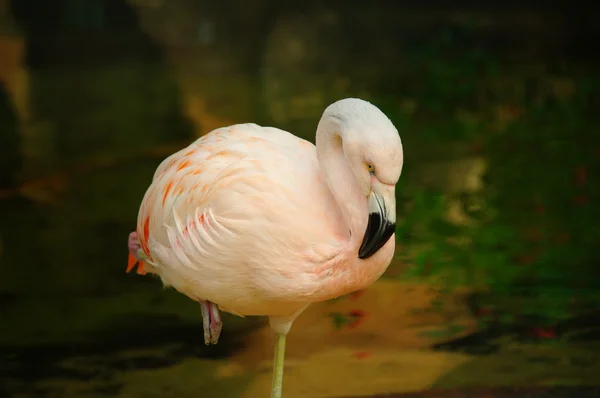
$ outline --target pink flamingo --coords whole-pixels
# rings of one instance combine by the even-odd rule
[[[268,316],[270,325],[277,335],[276,340],[271,397],[281,397],[286,336],[294,320],[312,303],[332,299],[367,287],[379,278],[391,262],[395,246],[394,236],[396,216],[395,186],[400,176],[403,163],[403,149],[397,130],[389,119],[374,105],[359,99],[348,98],[335,102],[325,109],[316,131],[316,146],[285,131],[253,124],[242,124],[216,129],[164,160],[156,171],[139,209],[137,231],[130,234],[128,272],[138,263],[137,274],[153,273],[158,275],[164,284],[201,303],[205,344],[217,344],[222,326],[219,310],[242,316]]]

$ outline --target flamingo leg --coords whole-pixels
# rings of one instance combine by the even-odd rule
[[[286,335],[278,332],[276,339],[275,352],[274,356],[273,371],[273,375],[271,393],[271,398],[281,398],[282,394],[282,390],[284,367],[284,362],[286,342]]]
[[[213,303],[209,301],[200,301],[202,315],[203,321],[204,339],[205,345],[216,345],[220,336],[222,328],[222,323],[219,310],[217,306]]]
[[[208,302],[211,317],[210,324],[211,343],[216,346],[222,330],[222,322],[219,311],[218,307],[214,303]]]

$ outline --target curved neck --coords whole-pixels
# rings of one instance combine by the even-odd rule
[[[366,199],[362,193],[354,175],[349,165],[343,150],[344,128],[334,117],[323,117],[319,123],[316,135],[316,150],[319,163],[330,190],[339,208],[345,223],[351,234],[350,244],[358,249],[362,241],[368,219]]]

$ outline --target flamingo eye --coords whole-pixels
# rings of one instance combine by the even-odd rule
[[[371,175],[375,175],[375,170],[372,164],[368,163],[367,164],[367,168],[368,170]]]

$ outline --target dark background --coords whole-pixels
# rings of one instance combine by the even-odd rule
[[[127,234],[135,228],[138,206],[159,161],[197,137],[223,125],[249,121],[280,127],[311,140],[320,114],[330,102],[354,95],[377,104],[398,126],[404,145],[406,163],[398,189],[397,256],[384,277],[365,294],[311,307],[292,330],[288,357],[311,369],[337,347],[356,351],[353,360],[330,353],[337,366],[305,373],[286,370],[286,392],[299,394],[307,385],[332,396],[347,394],[352,373],[325,381],[310,376],[353,369],[368,381],[364,394],[387,391],[389,380],[399,393],[412,384],[420,388],[512,385],[518,387],[596,385],[600,364],[593,354],[600,346],[600,290],[598,184],[600,153],[600,6],[566,2],[504,2],[286,1],[38,0],[0,1],[0,332],[0,395],[24,397],[168,396],[252,396],[270,381],[260,362],[270,359],[272,338],[263,320],[226,317],[223,339],[215,349],[202,346],[200,311],[196,304],[148,278],[125,274]],[[423,378],[378,363],[410,359]],[[457,364],[435,374],[441,363]],[[396,359],[380,359],[382,349]],[[414,358],[411,348],[426,350]]]

